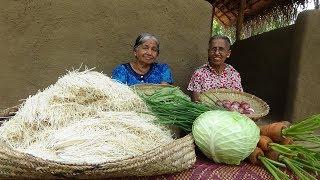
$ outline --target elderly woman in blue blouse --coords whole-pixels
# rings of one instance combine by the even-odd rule
[[[156,37],[151,34],[147,33],[141,33],[137,38],[134,45],[133,50],[133,55],[135,56],[135,60],[133,62],[122,64],[118,66],[113,70],[112,74],[112,78],[130,86],[132,85],[145,83],[160,84],[172,84],[173,82],[171,72],[167,64],[163,64],[157,63],[155,61],[159,54],[159,42]]]

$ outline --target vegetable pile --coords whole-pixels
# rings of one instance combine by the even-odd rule
[[[253,164],[259,164],[265,166],[276,179],[290,179],[289,175],[284,172],[282,168],[287,168],[291,170],[301,179],[315,179],[320,171],[320,152],[319,150],[320,140],[319,136],[314,131],[320,128],[320,114],[309,117],[296,124],[291,125],[286,121],[266,125],[259,128],[253,121],[246,116],[235,111],[226,111],[226,105],[217,104],[212,106],[190,102],[190,99],[175,95],[178,88],[165,88],[151,96],[141,96],[154,115],[158,117],[159,122],[165,124],[173,124],[188,132],[192,132],[196,144],[203,153],[209,158],[218,163],[235,164],[239,164],[242,160],[246,158]],[[230,101],[230,109],[232,103]]]
[[[203,104],[191,102],[185,95],[181,95],[181,91],[177,88],[163,88],[150,96],[146,95],[141,95],[153,114],[157,117],[160,123],[174,125],[188,132],[192,131],[196,144],[207,157],[219,163],[234,164],[238,164],[253,152],[259,139],[259,128],[250,118],[237,112],[234,112],[223,110],[218,106],[210,106]]]

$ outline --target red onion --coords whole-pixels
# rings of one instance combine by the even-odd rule
[[[250,104],[244,101],[243,101],[240,103],[240,107],[244,108],[242,109],[246,109],[250,108]]]
[[[247,108],[249,109],[244,109],[243,112],[243,114],[254,114],[255,113],[253,109],[251,108]]]

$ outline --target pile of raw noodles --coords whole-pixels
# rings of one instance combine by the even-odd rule
[[[155,117],[141,112],[147,112],[147,107],[137,94],[127,86],[117,82],[105,75],[91,70],[80,71],[74,70],[59,78],[57,82],[34,95],[28,97],[20,107],[16,115],[6,122],[0,128],[0,140],[5,141],[11,148],[45,159],[59,162],[83,164],[84,163],[92,163],[94,164],[136,156],[162,145],[169,143],[173,141],[170,131],[167,128],[154,123]]]

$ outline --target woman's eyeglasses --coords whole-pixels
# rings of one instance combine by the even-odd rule
[[[216,53],[214,52],[218,51],[218,53],[223,53],[227,51],[228,51],[228,50],[222,47],[214,47],[207,49],[212,53]]]
[[[147,46],[142,46],[141,48],[144,52],[148,52],[150,50],[153,52],[158,53],[159,50],[158,49],[154,47],[150,47],[150,48]]]

